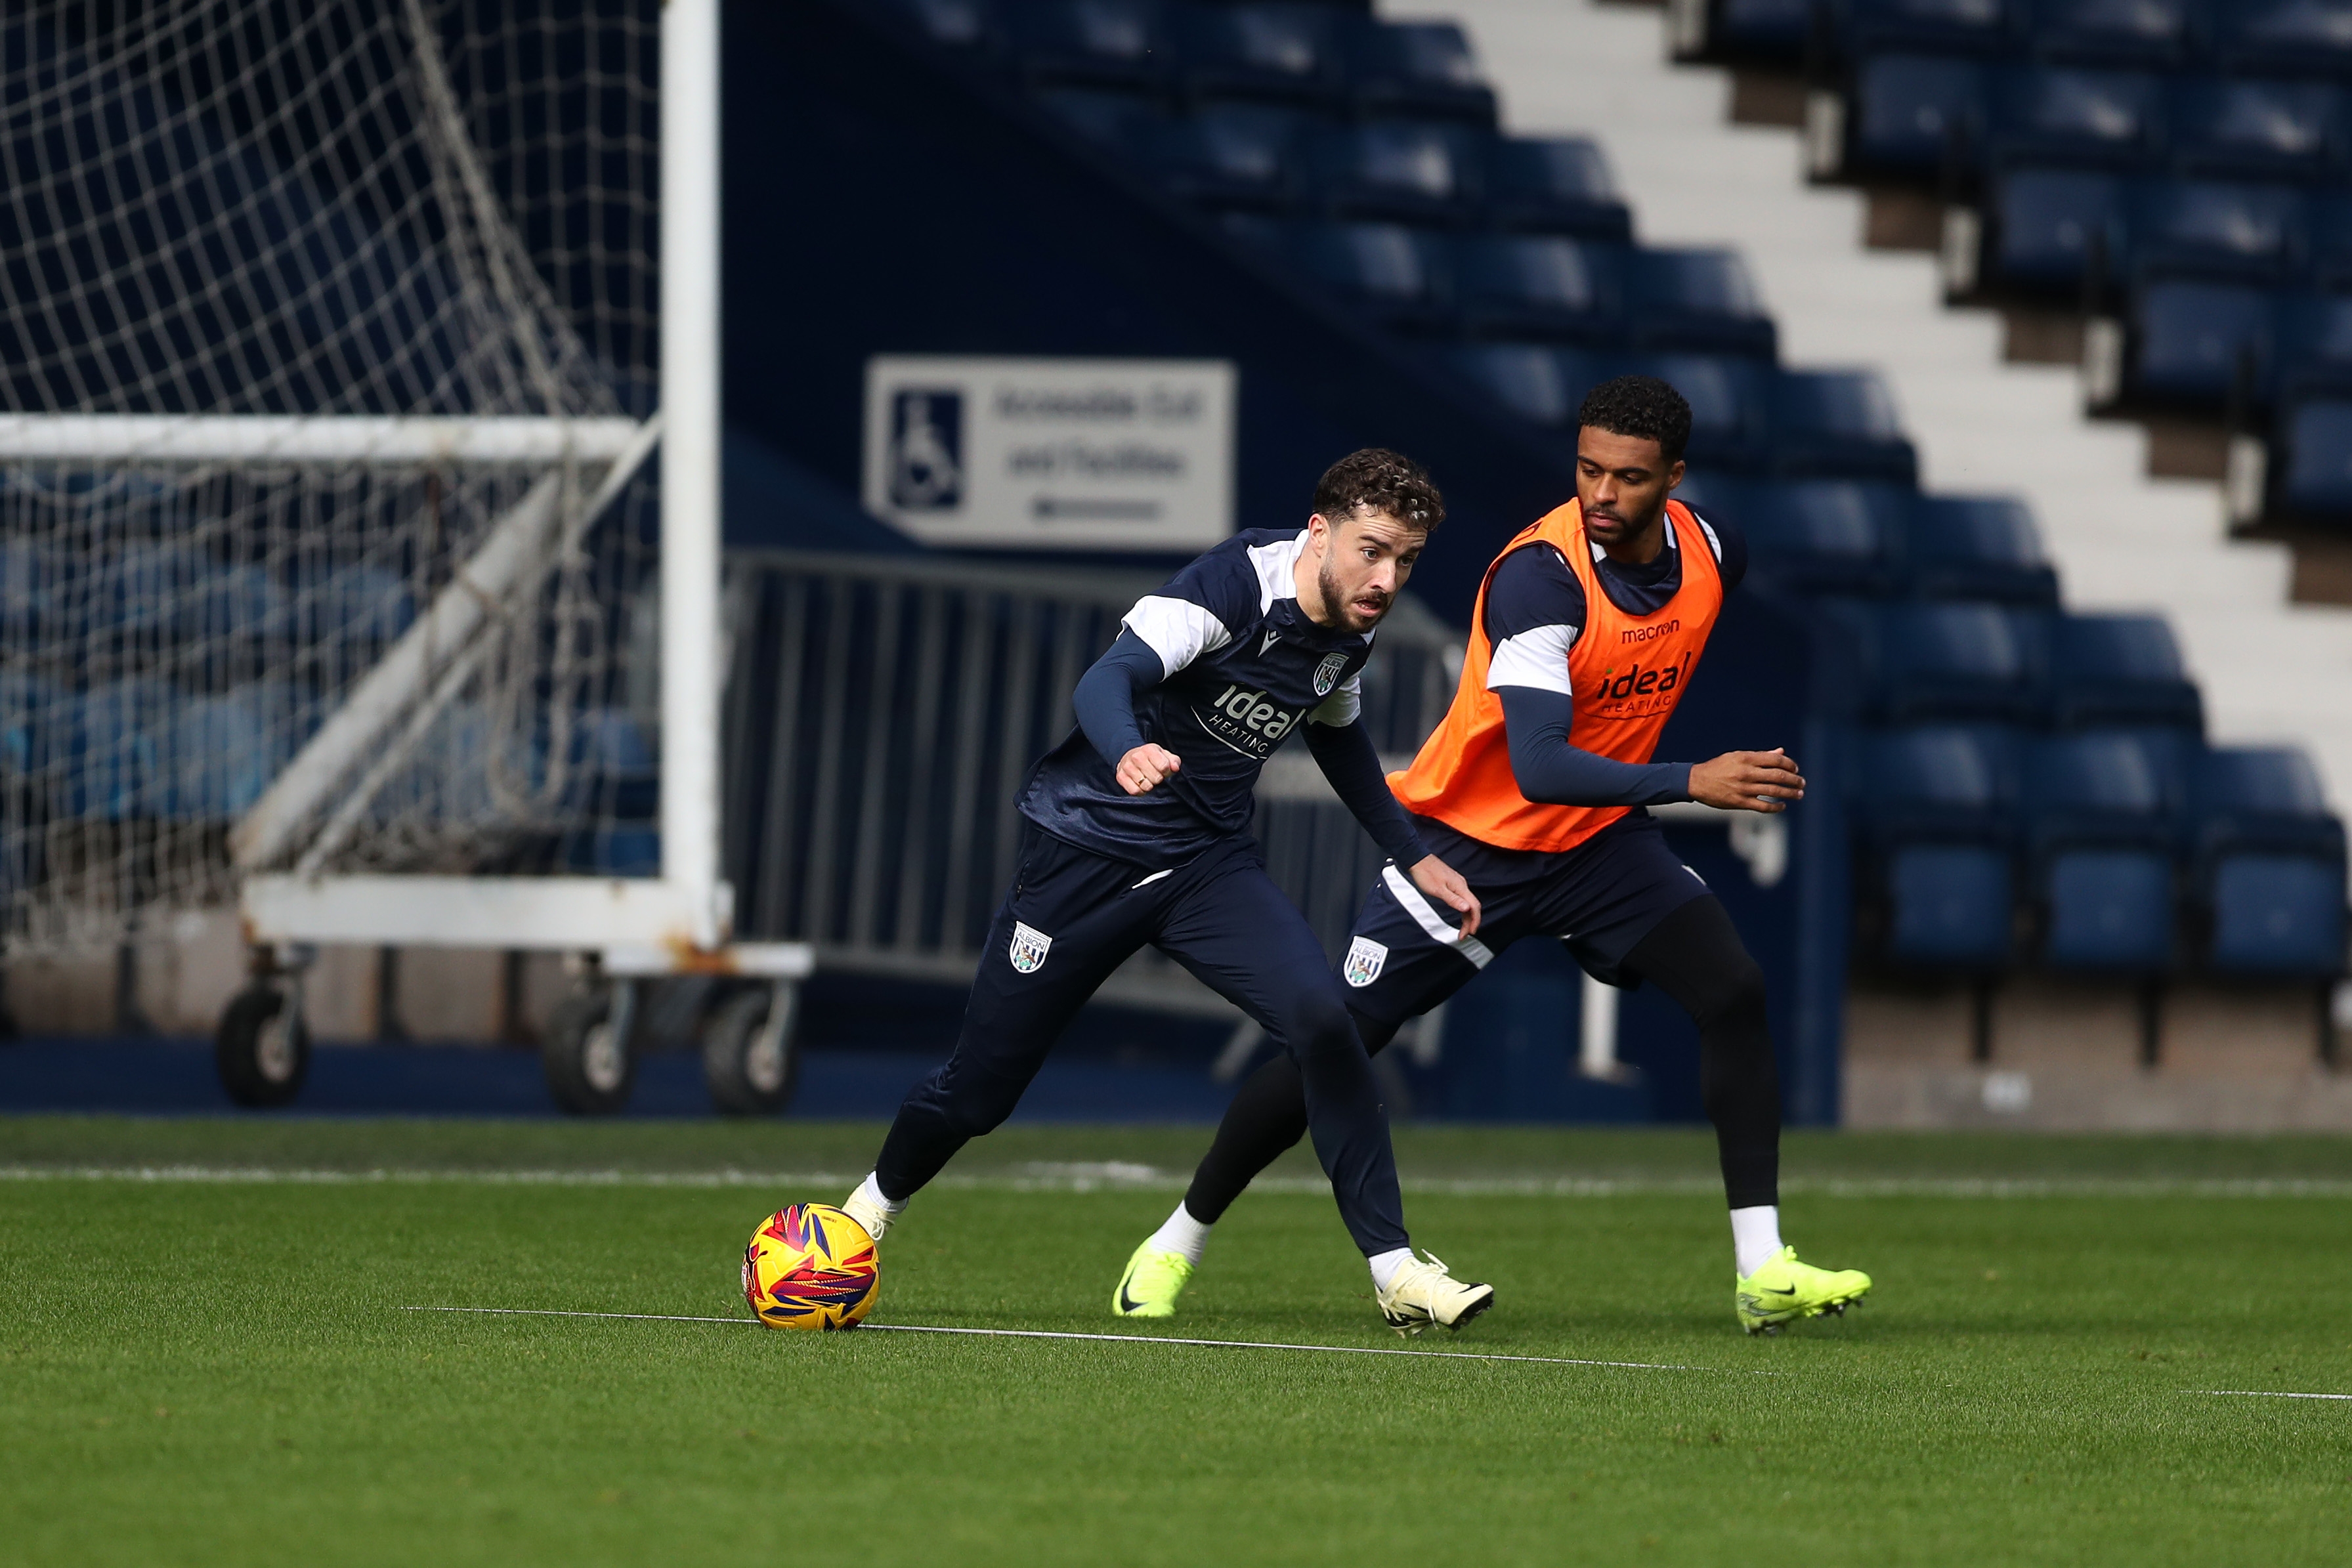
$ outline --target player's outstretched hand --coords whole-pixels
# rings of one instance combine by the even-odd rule
[[[1129,751],[1121,758],[1115,771],[1116,779],[1129,796],[1145,794],[1179,770],[1181,761],[1175,754],[1155,744],[1146,743]]]
[[[1693,766],[1688,785],[1694,800],[1722,809],[1773,813],[1786,810],[1787,803],[1803,799],[1804,781],[1795,764],[1780,748],[1762,752],[1735,751]]]
[[[1481,904],[1465,879],[1433,853],[1416,862],[1408,872],[1412,880],[1422,892],[1464,915],[1459,934],[1462,938],[1475,935],[1481,917]]]

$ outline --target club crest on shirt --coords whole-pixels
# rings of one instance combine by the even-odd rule
[[[1346,666],[1348,656],[1345,653],[1334,653],[1325,656],[1318,665],[1313,678],[1314,691],[1318,697],[1328,695],[1338,683],[1341,673]]]
[[[1377,980],[1383,968],[1390,950],[1386,946],[1361,936],[1353,938],[1342,967],[1343,977],[1350,987],[1361,988]]]
[[[1016,922],[1009,946],[1008,956],[1013,967],[1018,972],[1025,975],[1037,971],[1045,961],[1053,940],[1051,936],[1023,923]]]

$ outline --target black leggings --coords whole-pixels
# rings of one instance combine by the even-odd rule
[[[1664,991],[1688,1012],[1700,1030],[1702,1104],[1716,1130],[1728,1206],[1733,1209],[1776,1204],[1780,1111],[1777,1068],[1767,1020],[1763,973],[1747,950],[1718,900],[1708,894],[1686,903],[1664,917],[1627,956],[1623,967]],[[1214,1223],[1255,1176],[1303,1136],[1307,1122],[1299,1069],[1288,1056],[1276,1056],[1253,1074],[1235,1095],[1188,1190],[1183,1205],[1196,1219]],[[1401,1027],[1355,1015],[1358,1031],[1370,1052],[1384,1049]]]

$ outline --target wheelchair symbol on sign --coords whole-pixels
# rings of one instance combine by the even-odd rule
[[[911,510],[952,510],[961,502],[961,448],[963,434],[963,399],[960,392],[896,391],[892,400],[891,438],[888,450],[890,495],[894,506]]]

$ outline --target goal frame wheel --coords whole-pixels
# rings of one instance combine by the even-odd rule
[[[215,1067],[223,1088],[236,1104],[253,1108],[273,1108],[290,1103],[299,1094],[306,1078],[312,1049],[297,987],[257,979],[237,994],[224,1010],[215,1036]]]
[[[701,1031],[704,1078],[715,1109],[722,1116],[751,1117],[778,1114],[790,1103],[797,1090],[801,1065],[796,1038],[800,994],[797,983],[789,980],[745,990],[725,999],[706,1017]]]
[[[541,1052],[542,1067],[550,1094],[559,1108],[574,1116],[615,1115],[626,1106],[634,1087],[636,1061],[629,1038],[635,1019],[635,986],[624,981],[576,993],[559,1004],[545,1027]]]

